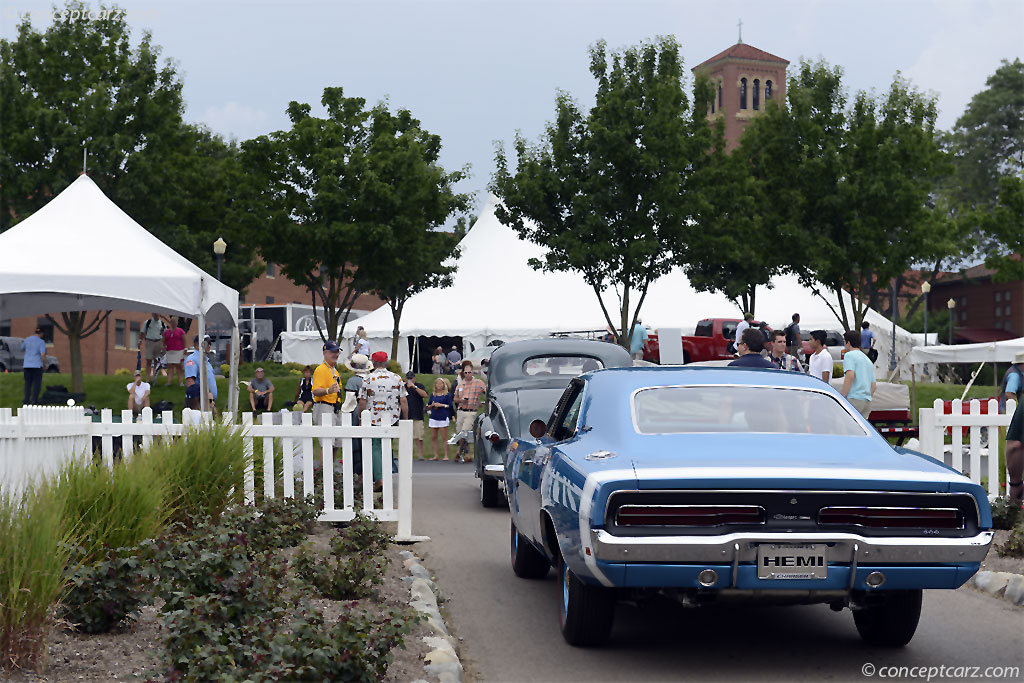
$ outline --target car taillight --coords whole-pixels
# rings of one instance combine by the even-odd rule
[[[876,528],[910,528],[955,529],[963,528],[963,517],[959,510],[950,508],[870,507],[826,507],[819,510],[818,520],[819,524],[854,525]]]
[[[764,509],[760,506],[735,505],[731,506],[721,505],[624,505],[616,511],[615,523],[620,526],[714,526],[724,524],[759,524],[764,522]]]

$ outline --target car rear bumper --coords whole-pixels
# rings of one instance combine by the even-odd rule
[[[483,477],[487,478],[504,479],[505,467],[501,464],[487,464],[483,466]]]
[[[846,533],[736,533],[711,536],[615,536],[602,529],[590,531],[594,554],[598,561],[613,563],[708,563],[736,565],[757,563],[757,546],[766,543],[805,543],[826,544],[828,564],[862,565],[897,564],[950,564],[979,563],[986,557],[994,535],[990,530],[968,538],[872,537]]]
[[[829,602],[846,597],[853,591],[866,591],[924,589],[957,589],[979,570],[977,563],[942,566],[873,565],[869,566],[829,565],[826,577],[821,579],[759,579],[756,566],[752,564],[738,565],[734,570],[730,564],[621,564],[597,563],[612,587],[623,588],[689,589],[712,594],[719,599],[734,598],[742,601],[763,599],[797,603],[814,603]],[[879,586],[868,585],[867,576],[880,573],[885,579]],[[708,570],[715,572],[715,581],[709,585],[700,578]]]

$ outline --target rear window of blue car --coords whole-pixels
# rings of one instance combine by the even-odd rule
[[[647,434],[682,433],[748,433],[825,434],[843,436],[865,436],[867,432],[851,413],[832,396],[821,392],[797,389],[742,386],[676,386],[641,389],[633,397],[633,419],[637,432]]]

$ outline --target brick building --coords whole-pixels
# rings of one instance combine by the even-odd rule
[[[109,374],[120,368],[134,369],[136,365],[138,340],[142,325],[150,316],[146,313],[114,310],[97,332],[82,340],[81,348],[84,374]],[[240,304],[285,304],[289,303],[312,304],[309,292],[282,275],[276,264],[268,263],[265,272],[248,286],[246,294],[240,296]],[[26,337],[38,326],[43,328],[49,353],[58,357],[63,372],[70,372],[69,339],[51,326],[44,316],[0,320],[0,336]],[[376,296],[364,295],[358,298],[353,308],[362,311],[374,310],[384,304]],[[189,332],[189,343],[194,332],[194,326]],[[60,314],[53,314],[54,318],[60,322]]]
[[[734,149],[738,144],[743,131],[750,120],[763,110],[767,101],[777,99],[783,102],[786,90],[786,69],[789,61],[744,43],[740,40],[734,45],[691,69],[695,75],[708,77],[715,87],[715,94],[708,115],[710,119],[723,118],[725,123],[725,135],[728,150]]]
[[[993,281],[992,272],[982,264],[957,273],[943,273],[934,281],[928,300],[929,310],[946,310],[950,299],[956,303],[953,312],[953,334],[955,343],[969,343],[995,341],[1024,337],[1024,280],[999,283]],[[938,329],[941,339],[946,332]]]

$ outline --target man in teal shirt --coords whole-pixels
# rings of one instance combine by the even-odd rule
[[[876,390],[876,384],[873,364],[864,352],[860,351],[861,341],[861,333],[857,330],[851,330],[844,333],[845,351],[843,358],[844,380],[841,392],[858,411],[866,418],[870,415],[872,397]]]
[[[648,337],[648,333],[642,324],[642,320],[638,318],[632,332],[630,344],[630,353],[634,359],[642,360]]]

